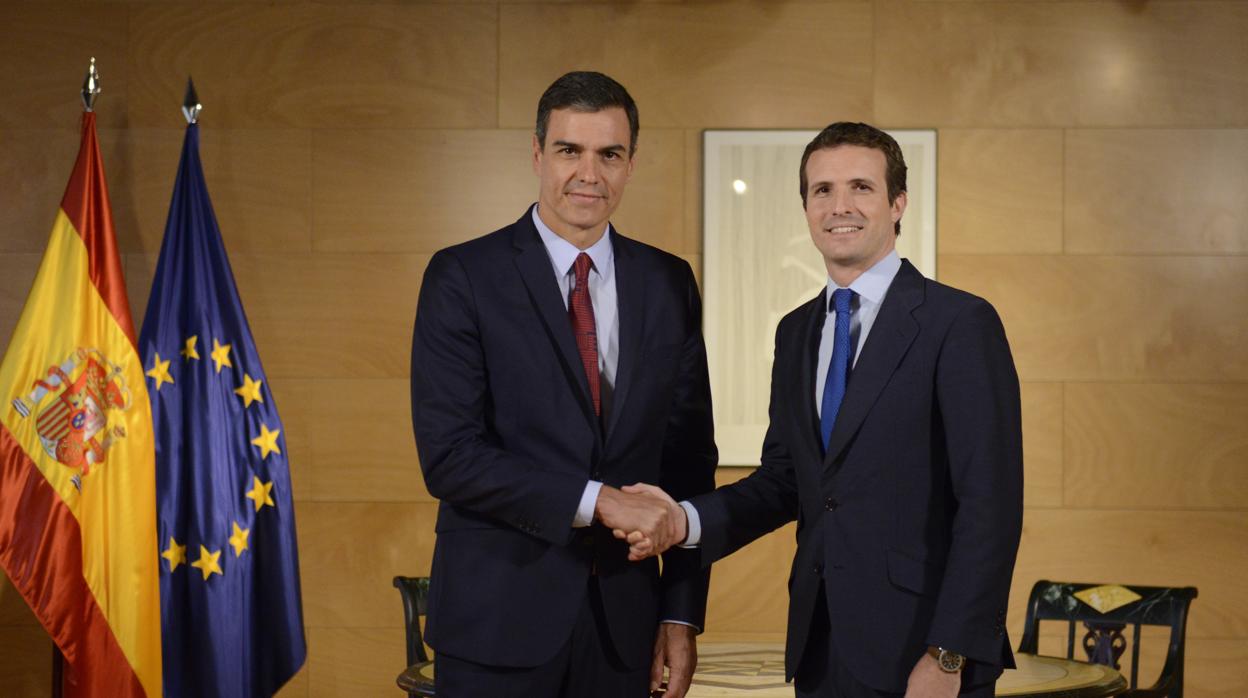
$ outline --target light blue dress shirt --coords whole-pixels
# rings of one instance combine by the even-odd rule
[[[610,224],[600,239],[587,249],[582,250],[558,235],[541,220],[536,205],[532,212],[532,218],[549,257],[565,308],[568,304],[570,292],[575,286],[574,262],[582,251],[589,255],[593,263],[589,276],[589,293],[594,314],[601,384],[601,410],[604,422],[610,409],[619,356],[618,300],[614,274],[614,260]],[[584,490],[573,521],[573,527],[586,527],[592,523],[597,498],[602,485],[600,481],[590,480]]]
[[[854,350],[851,366],[855,365],[890,286],[901,267],[901,260],[897,252],[893,250],[851,283],[848,288],[856,293],[854,301],[857,305],[851,311],[850,340]],[[839,288],[829,276],[824,297],[826,313],[819,344],[817,371],[813,397],[817,413],[821,416],[822,398],[831,359],[835,329],[835,311],[831,305],[832,293]],[[686,500],[679,503],[685,509],[688,520],[688,536],[682,547],[695,547],[700,541],[700,518],[695,508]]]

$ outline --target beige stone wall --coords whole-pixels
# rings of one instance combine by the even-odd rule
[[[400,604],[389,577],[428,572],[435,506],[421,482],[409,425],[407,383],[410,328],[423,267],[432,251],[512,222],[536,193],[527,155],[536,99],[545,85],[567,69],[600,69],[627,84],[641,107],[642,133],[639,168],[616,221],[622,230],[700,263],[700,131],[705,128],[816,128],[839,118],[939,130],[939,264],[942,280],[990,298],[1004,318],[1023,382],[1027,512],[1009,626],[1016,641],[1026,592],[1036,578],[1200,586],[1190,626],[1188,696],[1230,698],[1248,693],[1248,429],[1248,31],[1248,2],[1098,1],[620,2],[0,2],[0,342],[6,342],[31,282],[77,148],[78,90],[88,57],[97,56],[105,88],[98,105],[101,142],[136,317],[142,317],[182,139],[181,99],[187,74],[193,74],[203,103],[202,148],[208,182],[244,300],[287,430],[298,512],[309,660],[283,696],[399,695],[391,682],[403,663]],[[783,633],[791,527],[716,566],[708,636],[776,639]],[[0,578],[0,693],[47,696],[50,644],[12,588]],[[1144,671],[1159,667],[1156,641]]]

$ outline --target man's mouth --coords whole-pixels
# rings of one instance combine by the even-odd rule
[[[863,226],[855,225],[839,225],[825,228],[825,232],[836,234],[844,234],[853,233],[862,230]]]

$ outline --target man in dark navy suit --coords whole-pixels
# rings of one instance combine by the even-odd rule
[[[1004,628],[1006,605],[1022,522],[1022,451],[1018,380],[1002,324],[988,301],[926,279],[894,250],[906,201],[906,166],[894,138],[866,124],[836,123],[824,130],[807,146],[800,169],[801,196],[813,242],[822,255],[829,275],[826,290],[782,319],[776,333],[768,429],[759,469],[739,482],[681,504],[689,516],[689,544],[698,544],[707,564],[796,518],[798,545],[791,573],[785,672],[795,679],[797,696],[876,697],[992,696],[996,677],[1014,662]],[[640,533],[631,534],[634,559],[663,547]]]
[[[679,258],[621,235],[608,222],[633,171],[638,127],[637,108],[625,89],[606,75],[581,72],[560,77],[539,100],[532,161],[540,182],[539,202],[506,228],[434,254],[424,276],[415,324],[411,373],[414,430],[427,489],[440,500],[426,636],[436,652],[436,692],[442,698],[518,697],[639,698],[669,669],[669,697],[684,696],[696,661],[695,635],[703,624],[709,575],[693,550],[674,548],[658,561],[628,562],[628,547],[612,530],[640,532],[662,548],[685,538],[685,518],[676,504],[650,494],[621,492],[620,485],[650,481],[682,499],[712,490],[716,459],[699,295],[690,266]]]

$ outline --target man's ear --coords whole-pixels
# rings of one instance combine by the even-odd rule
[[[899,193],[895,200],[891,203],[891,218],[894,223],[898,222],[901,218],[907,205],[907,193],[904,191]]]

